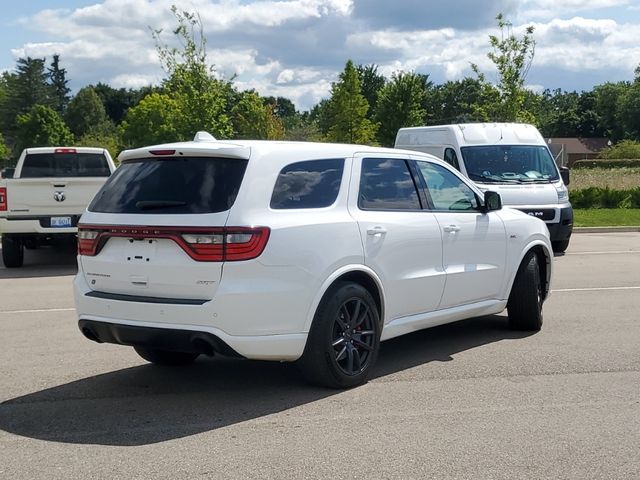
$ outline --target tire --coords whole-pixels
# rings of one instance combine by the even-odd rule
[[[564,253],[567,249],[569,245],[570,239],[565,239],[567,240],[557,241],[553,241],[552,244],[553,251],[556,253]]]
[[[5,267],[10,268],[17,268],[23,266],[24,254],[24,247],[21,241],[8,235],[2,235],[2,256]]]
[[[380,316],[375,301],[369,292],[361,285],[349,282],[339,282],[325,294],[316,312],[309,334],[303,356],[298,362],[303,374],[310,383],[332,388],[349,388],[365,383],[371,370],[375,364],[380,346]]]
[[[198,353],[178,352],[163,350],[140,347],[134,347],[135,351],[144,359],[150,362],[158,365],[173,366],[187,365],[193,363],[199,355]]]
[[[510,328],[515,330],[534,331],[538,331],[542,328],[543,318],[542,312],[543,298],[542,285],[537,255],[533,252],[529,252],[524,258],[517,272],[508,301],[507,308]]]

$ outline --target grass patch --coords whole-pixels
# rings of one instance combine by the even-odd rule
[[[574,227],[580,227],[633,226],[640,226],[640,209],[574,209]]]
[[[618,190],[625,190],[640,186],[640,168],[596,168],[594,169],[579,169],[571,170],[571,182],[569,186],[569,190],[576,190],[594,187],[608,188]]]

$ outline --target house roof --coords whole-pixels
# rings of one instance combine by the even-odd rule
[[[592,154],[597,153],[608,146],[609,138],[581,138],[572,137],[568,138],[549,138],[549,147],[555,152],[559,152],[564,145],[565,154]]]

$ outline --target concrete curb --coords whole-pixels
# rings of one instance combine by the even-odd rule
[[[640,226],[613,226],[609,227],[573,227],[573,233],[619,233],[636,232],[640,232]]]

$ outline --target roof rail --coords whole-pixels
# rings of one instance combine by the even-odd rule
[[[195,135],[193,141],[196,142],[211,142],[216,141],[216,138],[209,133],[205,131],[198,131]]]

